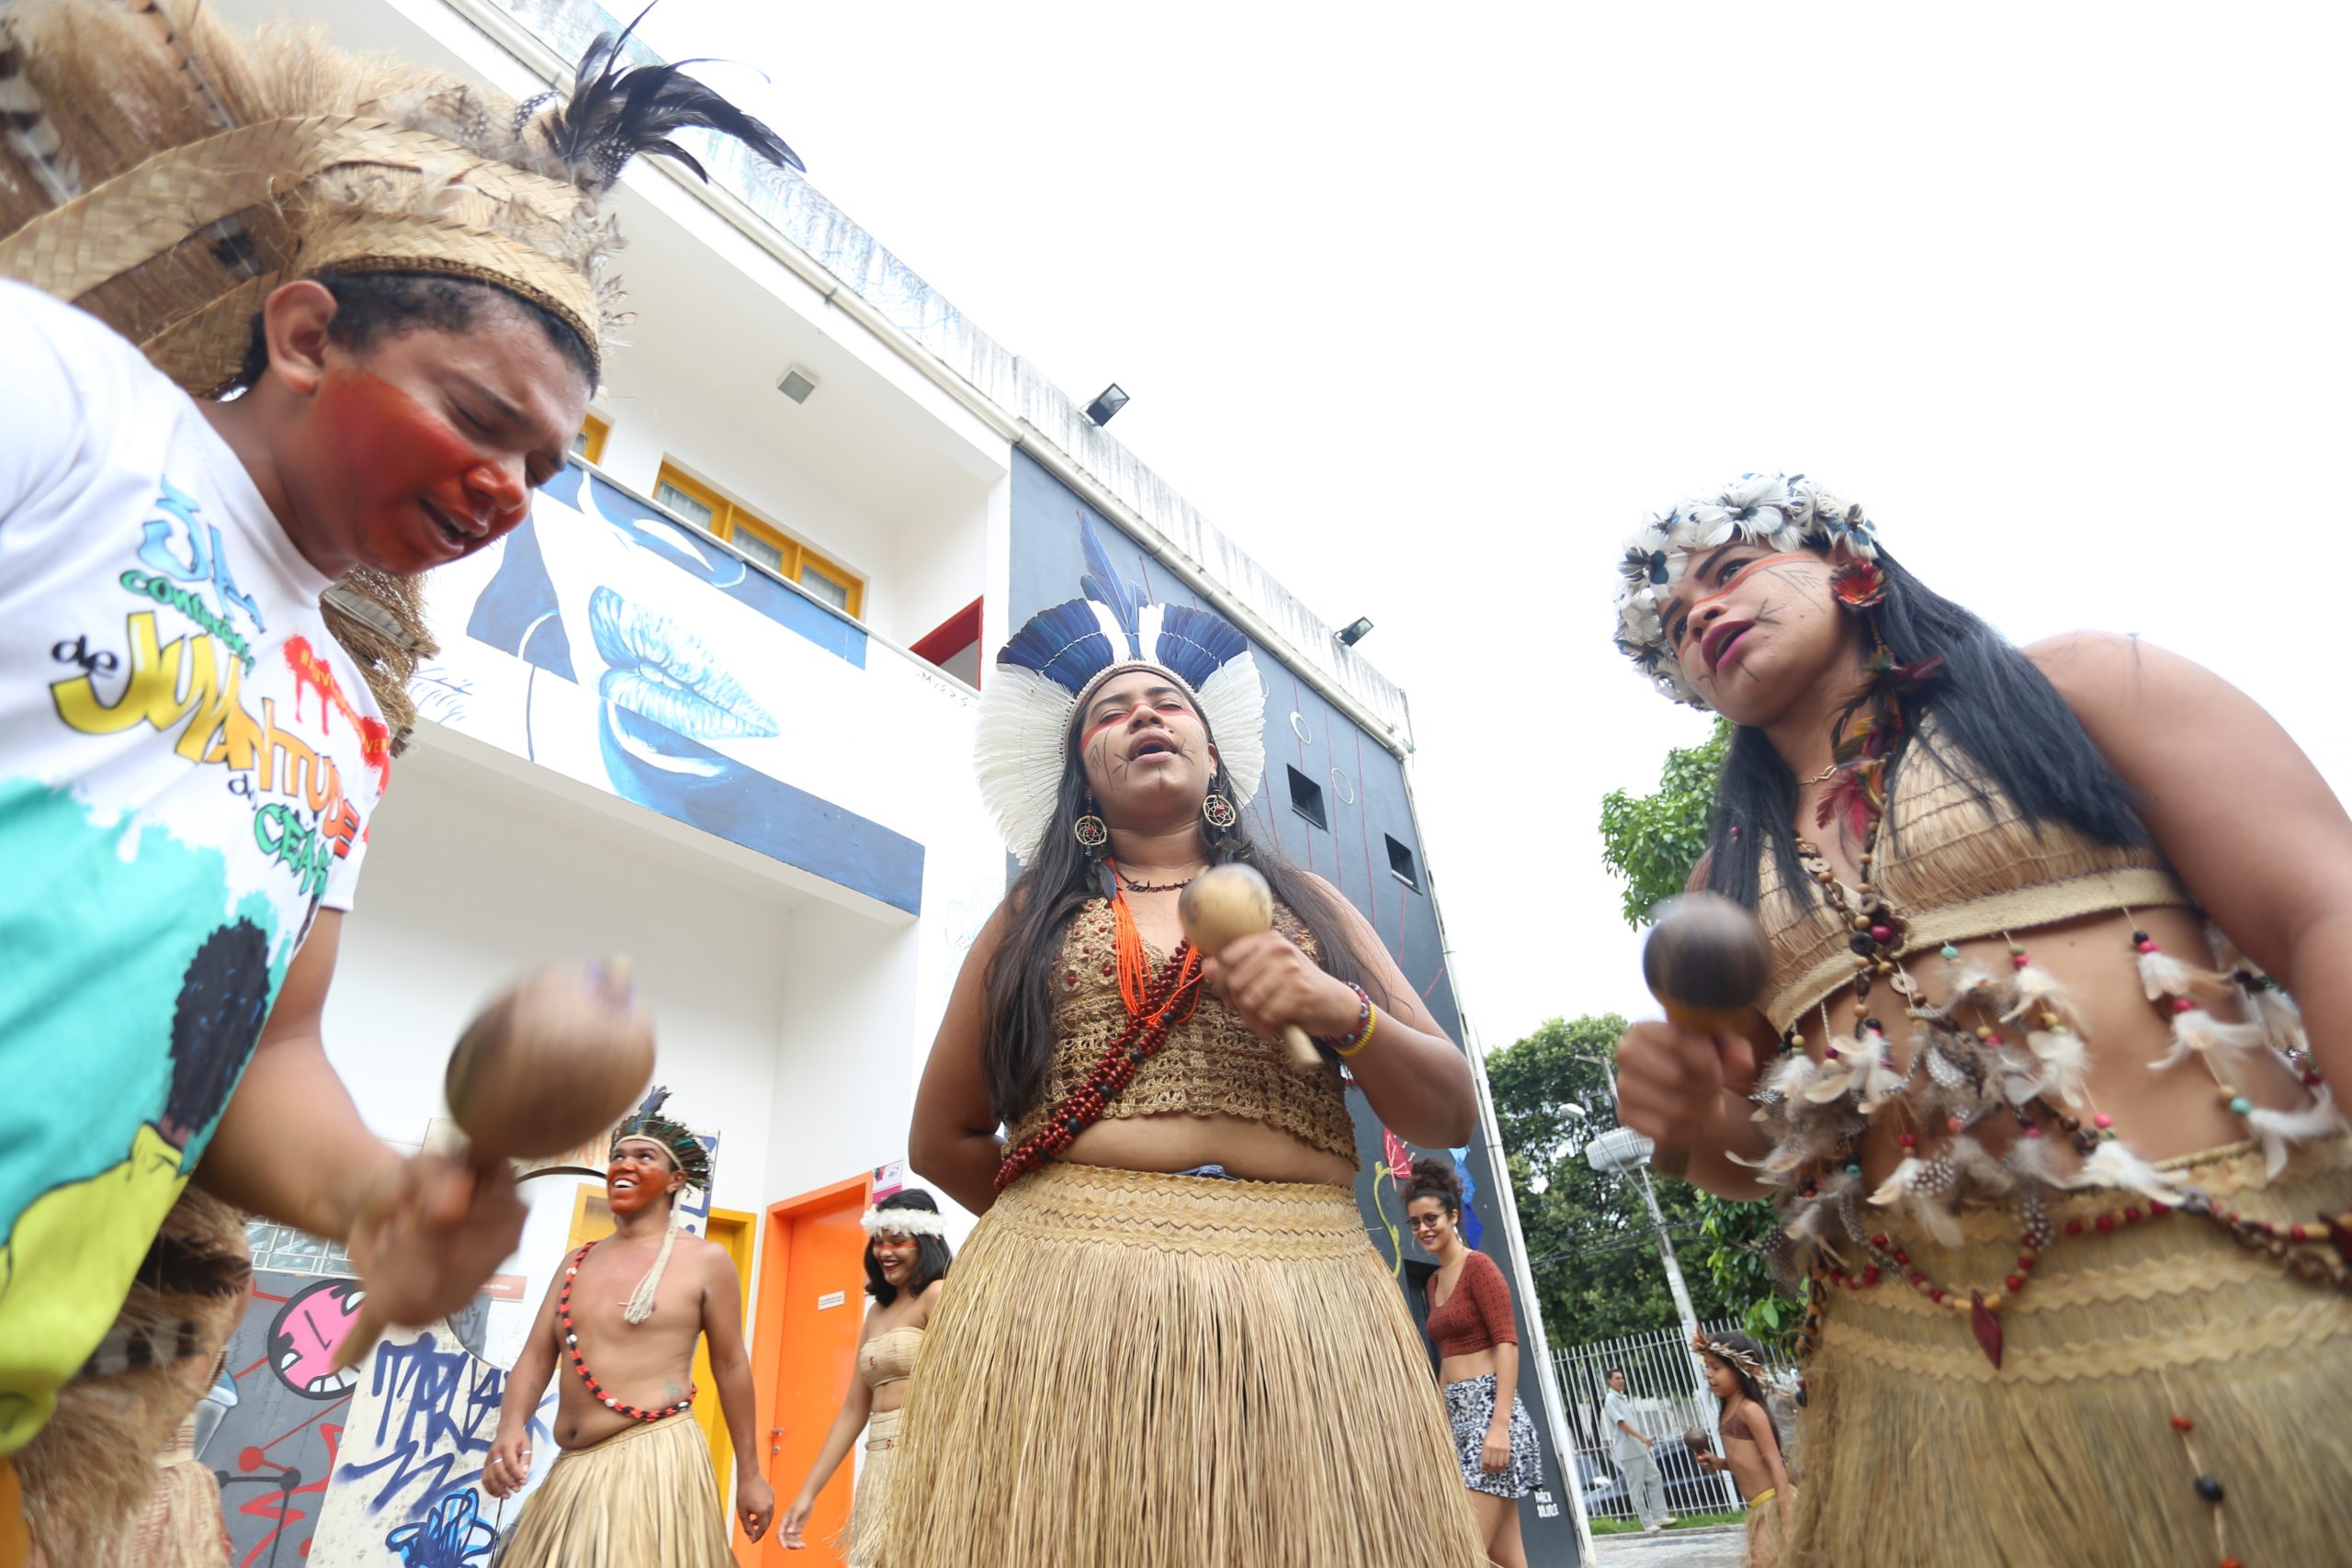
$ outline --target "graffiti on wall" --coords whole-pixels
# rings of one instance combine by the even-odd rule
[[[332,1357],[353,1316],[352,1281],[260,1270],[254,1277],[251,1300],[229,1349],[229,1392],[215,1400],[227,1410],[198,1454],[220,1480],[232,1568],[267,1568],[303,1562],[347,1417],[352,1376],[333,1374]]]
[[[501,1529],[519,1516],[523,1496],[493,1500],[479,1488],[505,1393],[506,1371],[469,1352],[445,1327],[390,1335],[371,1355],[356,1387],[310,1560],[312,1564],[396,1565],[400,1568],[460,1568],[487,1563]],[[535,1450],[553,1452],[549,1427],[557,1395],[551,1385],[534,1415],[530,1436]],[[545,1472],[535,1466],[534,1485]]]

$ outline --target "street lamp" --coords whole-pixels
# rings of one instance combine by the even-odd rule
[[[1708,1399],[1704,1371],[1693,1345],[1699,1331],[1695,1312],[1647,1170],[1657,1149],[1653,1140],[1623,1124],[1598,1134],[1585,1145],[1587,1161],[1598,1173],[1635,1176],[1657,1244],[1681,1326],[1683,1339],[1694,1380],[1698,1404],[1715,1440],[1715,1451],[1723,1452],[1716,1406]],[[1611,1102],[1617,1093],[1612,1063],[1601,1058],[1578,1057],[1601,1066],[1607,1074]],[[1583,1116],[1582,1109],[1570,1105],[1571,1113]]]

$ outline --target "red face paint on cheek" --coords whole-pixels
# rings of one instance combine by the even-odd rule
[[[337,466],[334,478],[350,527],[349,551],[366,564],[394,572],[413,573],[455,558],[473,547],[451,543],[426,510],[426,502],[462,530],[471,529],[482,502],[465,482],[469,471],[485,467],[483,455],[410,393],[368,371],[336,368],[324,377],[316,398],[315,413]],[[492,525],[514,525],[503,510]]]

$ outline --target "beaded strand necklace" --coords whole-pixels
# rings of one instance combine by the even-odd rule
[[[1815,1344],[1827,1284],[1866,1291],[1892,1273],[1932,1302],[1968,1314],[1979,1347],[1996,1368],[2001,1362],[2002,1333],[1996,1314],[2027,1289],[2041,1256],[2056,1235],[2041,1187],[2108,1185],[2147,1200],[2089,1221],[2098,1235],[2179,1210],[2212,1221],[2242,1247],[2267,1252],[2314,1282],[2352,1290],[2352,1214],[2285,1226],[2235,1213],[2141,1161],[2121,1145],[2113,1121],[2089,1097],[2078,1033],[2065,1022],[2058,985],[2009,937],[2013,1006],[1996,1016],[2006,1024],[2025,1021],[2030,1059],[2019,1058],[1993,1023],[1969,1029],[1953,1015],[1972,1002],[1997,1009],[1991,976],[1960,969],[1961,952],[1947,942],[1939,954],[1955,968],[1952,998],[1941,1009],[1926,1003],[1903,963],[1907,922],[1871,881],[1885,816],[1883,770],[1892,751],[1866,760],[1867,775],[1844,798],[1859,805],[1866,833],[1852,896],[1812,842],[1797,839],[1800,863],[1848,931],[1854,961],[1852,1046],[1829,1043],[1828,1087],[1853,1095],[1863,1123],[1890,1100],[1908,1119],[1907,1092],[1923,1068],[1947,1090],[1995,1087],[1969,1071],[1998,1071],[2000,1091],[1946,1119],[1947,1153],[1922,1158],[1917,1133],[1898,1132],[1902,1165],[1870,1200],[1873,1204],[1947,1202],[1972,1179],[2002,1186],[2023,1178],[2022,1245],[2010,1271],[1994,1287],[1939,1284],[1886,1234],[1847,1224],[1867,1260],[1853,1269],[1825,1249],[1808,1270],[1808,1314],[1797,1338],[1801,1357]],[[2215,1055],[2252,1051],[2266,1043],[2263,1028],[2214,1019],[2201,1001],[2267,987],[2267,979],[2204,971],[2165,955],[2144,930],[2136,930],[2132,944],[2145,993],[2172,1022],[2176,1044],[2158,1072],[2193,1055],[2205,1064],[2222,1104],[2270,1144],[2317,1133],[2334,1113],[2324,1094],[2310,1112],[2261,1112],[2214,1062]],[[1900,1073],[1870,996],[1883,979],[1919,1032],[1908,1067]],[[2023,1146],[1997,1162],[1966,1137],[2006,1108]],[[2083,1165],[2071,1179],[2053,1175],[2039,1151],[2047,1122],[2061,1130]],[[1849,1183],[1860,1178],[1856,1127],[1839,1135],[1832,1160]],[[2289,1052],[2307,1088],[2324,1088],[2306,1054]],[[1812,1177],[1799,1188],[1799,1198],[1818,1199],[1822,1180]],[[1805,1038],[1792,1031],[1783,1049],[1802,1055]],[[2070,1219],[2064,1234],[2084,1235],[2085,1221]],[[2066,1101],[2079,1101],[2090,1115],[2075,1115]]]
[[[565,1282],[559,1297],[559,1320],[569,1359],[591,1394],[606,1407],[633,1421],[651,1423],[687,1410],[699,1392],[690,1382],[686,1394],[672,1404],[656,1411],[621,1402],[606,1393],[585,1361],[569,1308],[579,1268],[597,1243],[593,1241],[580,1247],[566,1269]]]

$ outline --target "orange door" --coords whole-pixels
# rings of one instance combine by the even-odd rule
[[[791,1502],[818,1455],[847,1390],[865,1306],[863,1260],[865,1238],[858,1222],[866,1204],[871,1178],[862,1176],[770,1206],[761,1264],[753,1341],[753,1366],[766,1446],[764,1472],[775,1491],[779,1518]],[[808,1550],[786,1554],[773,1532],[755,1548],[735,1529],[736,1556],[744,1568],[836,1568],[842,1562],[832,1544],[849,1512],[854,1451],[820,1494],[804,1536]]]

